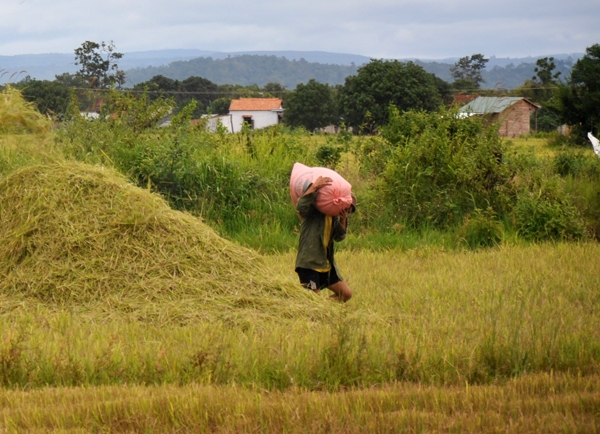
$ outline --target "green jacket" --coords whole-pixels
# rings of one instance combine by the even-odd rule
[[[338,242],[343,240],[346,235],[346,230],[340,222],[339,217],[335,217],[327,216],[316,209],[313,202],[318,192],[316,192],[300,197],[297,202],[296,210],[302,221],[300,229],[299,244],[295,267],[309,269],[324,272],[334,267],[338,276],[342,279],[339,273],[334,260],[334,241]]]

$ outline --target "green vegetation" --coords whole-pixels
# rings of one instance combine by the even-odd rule
[[[12,88],[6,89],[0,111],[11,114],[0,137],[0,382],[4,390],[0,428],[36,432],[76,430],[160,432],[181,430],[331,432],[506,429],[507,420],[521,431],[592,431],[597,426],[599,345],[600,275],[597,271],[600,161],[591,153],[549,144],[539,139],[505,141],[475,117],[461,119],[452,110],[401,112],[391,105],[389,122],[375,136],[315,135],[279,127],[236,134],[208,133],[202,124],[191,125],[194,102],[183,107],[167,128],[155,124],[175,102],[111,91],[99,119],[86,121],[75,109],[55,128]],[[298,221],[289,196],[289,174],[294,161],[332,167],[352,183],[360,205],[337,259],[355,295],[349,304],[338,304],[299,287],[292,268]]]
[[[472,90],[479,89],[484,81],[482,74],[486,64],[490,60],[485,58],[482,54],[474,54],[471,56],[466,56],[459,59],[454,66],[450,68],[451,73],[455,81],[452,84],[455,89],[461,89]]]
[[[293,247],[298,219],[289,204],[289,173],[295,161],[334,168],[350,181],[359,200],[361,211],[353,221],[354,229],[370,247],[400,245],[388,239],[406,239],[408,233],[427,239],[432,231],[443,231],[443,245],[459,249],[464,242],[465,230],[472,236],[473,223],[485,217],[493,229],[490,240],[470,241],[466,244],[489,245],[514,236],[528,240],[559,240],[582,239],[596,236],[600,209],[594,197],[600,187],[598,161],[590,151],[577,153],[531,140],[532,147],[503,141],[494,128],[485,128],[478,117],[458,118],[453,110],[402,112],[390,105],[390,120],[378,135],[353,137],[346,132],[338,135],[311,135],[303,130],[288,131],[280,126],[233,135],[208,133],[201,123],[192,126],[190,119],[195,108],[193,101],[173,117],[169,127],[159,128],[154,125],[174,106],[172,100],[156,99],[113,91],[106,100],[102,118],[90,122],[75,113],[56,133],[57,145],[63,155],[86,163],[113,167],[135,184],[164,196],[172,208],[203,217],[221,234],[244,244],[264,251],[285,250]],[[573,189],[574,180],[586,193],[586,201]]]
[[[389,106],[393,105],[401,110],[436,110],[442,103],[443,98],[434,75],[426,72],[423,68],[412,62],[405,63],[397,61],[370,60],[371,62],[359,68],[356,75],[346,78],[345,84],[340,91],[340,111],[346,124],[361,132],[371,132],[388,121],[389,114]]]
[[[193,100],[197,104],[196,109],[193,114],[196,119],[206,112],[210,105],[220,93],[217,85],[209,80],[201,77],[191,76],[181,81],[170,79],[161,75],[157,75],[148,81],[140,83],[134,86],[134,89],[140,91],[147,91],[152,99],[163,98],[173,98],[179,111]],[[226,112],[219,110],[215,113],[228,113],[230,100],[228,100]]]
[[[575,135],[580,143],[586,140],[585,134],[590,131],[597,135],[600,130],[600,117],[597,112],[600,102],[600,85],[597,80],[600,73],[600,44],[594,44],[586,49],[586,54],[575,63],[567,85],[561,87],[557,97],[562,120],[569,125],[573,125]]]
[[[339,119],[337,106],[332,89],[328,85],[319,83],[312,79],[305,85],[300,82],[292,93],[286,97],[285,104],[285,123],[292,127],[302,127],[309,131],[313,131],[318,128],[323,128],[329,125],[339,125]]]
[[[75,57],[75,64],[80,65],[80,69],[76,75],[80,77],[88,84],[90,88],[109,88],[115,85],[122,86],[125,82],[125,75],[124,71],[118,69],[118,60],[122,58],[123,54],[115,51],[115,46],[112,41],[108,43],[102,41],[100,44],[92,41],[85,41],[81,46],[74,51]]]

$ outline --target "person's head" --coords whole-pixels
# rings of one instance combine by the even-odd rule
[[[350,214],[356,212],[357,200],[354,194],[351,194],[352,200],[352,204],[350,205],[348,213]]]

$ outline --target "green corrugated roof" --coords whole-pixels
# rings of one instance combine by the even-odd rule
[[[460,108],[460,113],[482,114],[486,114],[499,113],[503,111],[507,108],[525,98],[522,97],[479,97]],[[536,105],[527,100],[526,101],[537,107]]]

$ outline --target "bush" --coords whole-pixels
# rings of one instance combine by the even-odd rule
[[[333,144],[328,143],[319,147],[316,153],[316,158],[319,164],[322,166],[330,168],[334,168],[340,160],[341,156],[341,147]]]
[[[556,153],[553,158],[553,166],[556,173],[564,177],[569,175],[574,176],[584,176],[595,175],[598,171],[599,164],[596,157],[587,155],[581,151],[568,150],[562,150]]]
[[[583,165],[584,158],[582,154],[569,151],[562,151],[558,152],[554,155],[553,162],[554,167],[557,173],[562,176],[572,175],[576,175],[580,173],[582,169]]]
[[[389,123],[378,139],[384,143],[374,148],[380,153],[378,160],[385,168],[382,173],[377,187],[384,203],[392,209],[397,218],[414,227],[430,226],[444,228],[461,223],[465,217],[478,208],[485,208],[489,206],[497,212],[502,210],[506,195],[509,191],[509,174],[503,160],[503,145],[496,129],[483,129],[481,122],[477,117],[459,118],[456,113],[445,111],[435,113],[413,112],[400,113],[392,107]],[[367,163],[371,164],[372,154],[366,156]]]
[[[491,247],[500,243],[502,238],[502,232],[503,226],[498,220],[493,208],[489,207],[485,210],[476,208],[473,213],[466,218],[462,226],[458,230],[458,234],[462,242],[471,248]]]
[[[579,211],[567,200],[549,197],[537,196],[530,194],[520,194],[514,210],[514,215],[516,223],[516,228],[520,236],[528,240],[538,241],[545,240],[575,240],[583,238],[585,234],[585,224]]]

